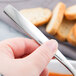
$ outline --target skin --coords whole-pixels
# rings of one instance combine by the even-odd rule
[[[5,76],[48,76],[48,71],[46,67],[56,52],[56,51],[58,47],[58,45],[56,41],[54,40],[50,40],[46,42],[40,46],[33,40],[25,38],[15,38],[6,40],[0,42],[0,73],[1,73]]]

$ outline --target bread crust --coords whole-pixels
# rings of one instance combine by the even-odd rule
[[[68,42],[74,46],[76,46],[76,38],[74,36],[73,31],[74,27],[72,27],[72,28],[68,35],[67,40]]]
[[[57,32],[55,36],[58,40],[62,41],[66,41],[67,40],[67,36],[71,29],[75,23],[75,21],[70,21],[69,23],[69,20],[67,20],[64,18]]]
[[[59,33],[58,33],[55,35],[56,39],[57,39],[63,42],[67,39]]]
[[[71,14],[65,13],[65,15],[66,19],[71,20],[75,20],[76,18],[76,14]]]
[[[76,10],[76,5],[74,5],[69,7],[68,7],[65,12],[65,15],[66,19],[71,20],[76,20],[76,12],[73,10]],[[73,11],[75,12],[72,12]]]
[[[75,39],[76,37],[76,22],[73,29],[73,32]]]
[[[53,14],[52,18],[49,22],[46,28],[46,32],[47,32],[52,35],[55,35],[58,30],[59,27],[63,19],[64,14],[65,10],[65,4],[60,2],[60,3],[57,4],[53,11]]]
[[[32,8],[28,9],[22,9],[20,12],[21,14],[29,20],[36,26],[40,26],[44,24],[48,23],[48,22],[51,18],[52,14],[50,9],[46,8]]]

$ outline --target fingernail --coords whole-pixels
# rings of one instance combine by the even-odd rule
[[[49,40],[47,43],[48,48],[52,51],[56,51],[57,47],[58,49],[58,45],[57,41],[52,39],[53,40]]]

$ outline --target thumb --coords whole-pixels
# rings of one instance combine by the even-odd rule
[[[56,52],[56,51],[58,47],[58,45],[56,41],[54,40],[50,40],[48,41],[43,44],[31,54],[26,58],[28,59],[29,58],[32,63],[34,67],[33,68],[36,72],[37,70],[37,72],[40,76],[41,73],[48,64]]]

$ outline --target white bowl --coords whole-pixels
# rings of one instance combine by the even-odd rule
[[[62,74],[71,74],[61,63],[56,60],[51,60],[47,67],[48,67],[49,72],[57,73]],[[69,60],[71,64],[72,64],[75,69],[76,67],[76,61],[70,60]]]

